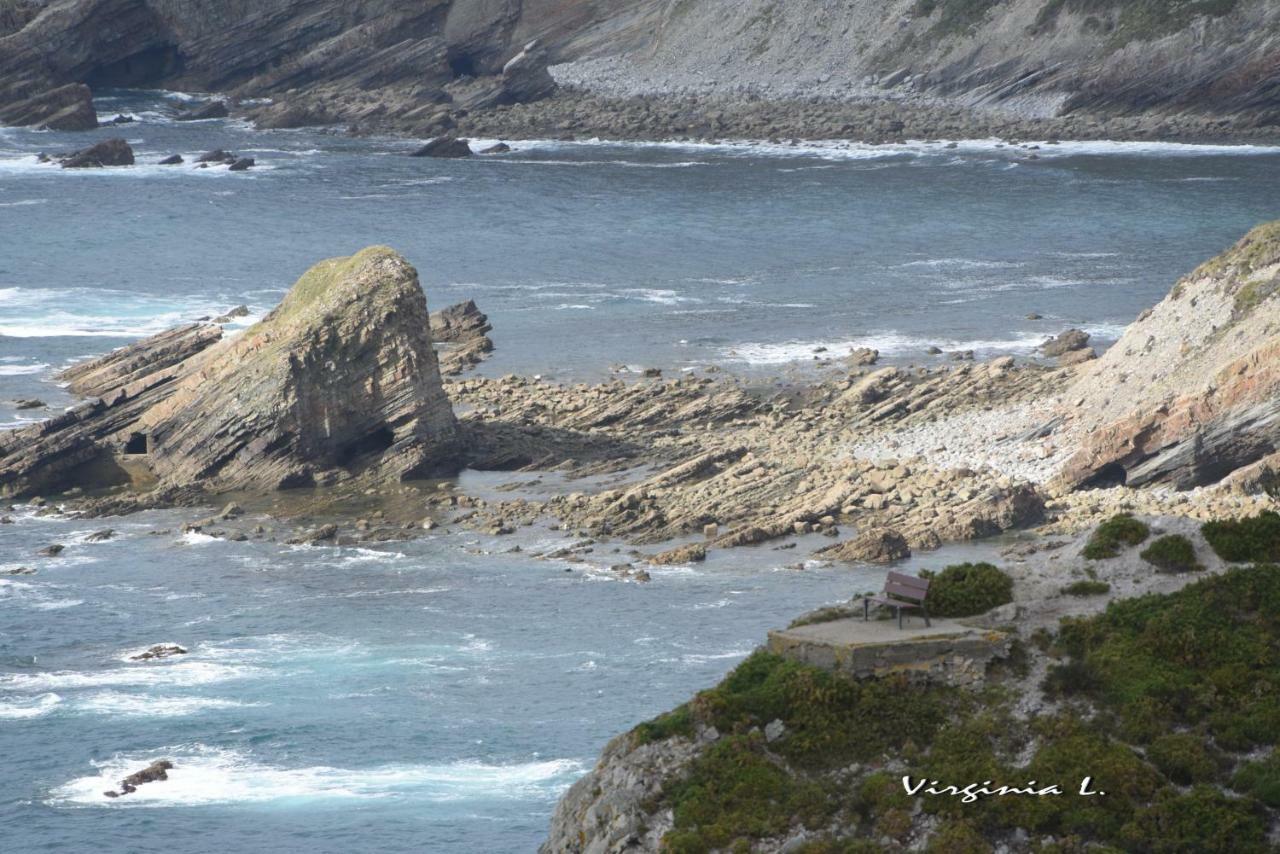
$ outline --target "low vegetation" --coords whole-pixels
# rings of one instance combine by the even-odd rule
[[[1133,41],[1150,41],[1185,29],[1198,17],[1220,17],[1230,14],[1239,6],[1239,0],[1048,0],[1038,14],[1034,30],[1038,33],[1050,30],[1058,24],[1063,13],[1082,17],[1085,25],[1091,31],[1107,35],[1107,44],[1114,50]]]
[[[1280,562],[1280,514],[1270,511],[1263,511],[1258,516],[1236,520],[1214,521],[1203,524],[1201,531],[1204,537],[1218,556],[1227,562]]]
[[[1108,594],[1111,588],[1109,583],[1093,580],[1079,580],[1062,588],[1062,594],[1081,597],[1095,596]]]
[[[1274,750],[1280,719],[1280,568],[1260,564],[1201,579],[1176,593],[1117,601],[1097,616],[1064,620],[1060,632],[1035,645],[1056,659],[1044,687],[1061,701],[1054,713],[1022,721],[1010,709],[1026,684],[993,682],[981,694],[890,679],[855,681],[757,651],[718,685],[677,710],[635,730],[636,739],[662,733],[693,735],[700,727],[715,726],[721,738],[660,794],[652,808],[672,808],[675,827],[664,837],[664,850],[675,852],[746,851],[762,839],[777,842],[805,829],[808,840],[796,850],[813,854],[884,851],[884,838],[918,843],[921,810],[936,817],[927,852],[988,852],[1021,827],[1038,851],[1264,852],[1280,801],[1280,756]],[[955,797],[909,797],[898,781],[902,775],[946,782],[1061,783],[1063,797],[987,797],[968,804]],[[1075,791],[1085,776],[1107,796],[1081,797]]]
[[[931,615],[943,617],[961,617],[977,615],[1012,601],[1013,581],[1008,575],[990,563],[964,563],[948,566],[939,573],[921,572],[921,577],[930,579],[930,584],[926,602]]]
[[[1142,559],[1163,572],[1178,573],[1203,570],[1203,566],[1197,560],[1192,542],[1185,536],[1175,534],[1161,537],[1155,540],[1139,554]]]
[[[1148,538],[1150,530],[1146,524],[1128,514],[1120,514],[1110,518],[1097,527],[1082,552],[1083,557],[1093,560],[1106,559],[1116,557],[1124,547],[1138,545]]]

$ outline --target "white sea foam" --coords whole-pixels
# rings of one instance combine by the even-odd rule
[[[32,365],[0,365],[0,376],[12,376],[38,374],[50,367],[46,362]]]
[[[50,691],[86,688],[136,686],[196,686],[259,676],[267,672],[260,668],[244,665],[231,665],[214,662],[185,660],[180,662],[144,664],[93,671],[60,671],[37,673],[20,673],[0,674],[0,689],[19,691]]]
[[[1027,353],[1043,343],[1048,336],[1041,334],[1018,333],[1018,337],[1003,339],[975,339],[969,340],[921,337],[892,332],[871,333],[864,337],[843,340],[795,341],[776,343],[744,343],[724,350],[725,359],[756,365],[778,365],[811,360],[816,356],[823,358],[841,358],[852,350],[862,348],[876,349],[884,356],[923,355],[928,346],[936,346],[945,351],[958,351]],[[824,352],[814,353],[818,348],[826,348]]]
[[[63,699],[54,693],[44,693],[34,697],[9,700],[0,700],[0,720],[9,719],[23,719],[39,717],[53,711]]]
[[[56,805],[119,807],[161,807],[380,798],[402,798],[430,802],[503,799],[551,798],[584,770],[580,762],[564,759],[499,765],[468,761],[439,764],[391,764],[362,769],[337,768],[323,765],[287,768],[260,763],[246,753],[196,744],[144,755],[120,756],[94,764],[96,773],[71,780],[51,792],[49,802]],[[106,798],[102,792],[115,789],[122,778],[163,756],[175,764],[167,779],[139,786],[134,793],[115,799]]]
[[[176,717],[194,715],[204,711],[234,708],[256,707],[264,704],[242,702],[223,698],[167,696],[144,694],[134,694],[112,691],[101,691],[78,698],[70,703],[77,712],[133,717]]]
[[[10,202],[0,202],[0,207],[20,207],[33,206],[45,204],[49,201],[47,198],[39,198],[35,199],[27,199]]]

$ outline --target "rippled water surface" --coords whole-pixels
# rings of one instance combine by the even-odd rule
[[[864,343],[901,358],[921,358],[925,346],[1020,352],[1071,324],[1108,338],[1183,273],[1277,211],[1280,150],[1093,143],[1018,149],[989,142],[892,146],[645,146],[551,142],[517,144],[513,154],[455,162],[404,157],[413,142],[299,131],[258,133],[234,122],[172,123],[173,96],[124,94],[100,100],[105,113],[133,112],[138,122],[85,136],[0,129],[0,426],[42,417],[11,406],[15,396],[69,402],[48,377],[58,367],[176,323],[244,303],[260,316],[314,260],[386,242],[416,263],[433,307],[472,297],[493,317],[498,352],[483,369],[593,378],[615,363],[676,369],[712,364],[775,373]],[[875,572],[784,568],[795,553],[742,549],[698,567],[657,570],[650,585],[619,582],[601,568],[619,559],[602,545],[595,570],[524,556],[559,533],[521,532],[525,553],[459,533],[371,550],[227,542],[178,533],[196,513],[160,512],[98,523],[38,518],[21,506],[0,529],[0,572],[31,565],[39,574],[0,577],[0,851],[531,851],[542,838],[555,797],[592,762],[608,738],[708,685],[795,613],[877,585]],[[37,152],[66,150],[116,133],[131,140],[138,167],[76,173],[37,163]],[[154,165],[162,156],[220,147],[258,159],[249,173]],[[176,762],[171,778],[114,801],[101,796],[125,774],[161,756]],[[136,649],[167,640],[189,647],[189,655],[149,664],[129,661]],[[107,524],[119,533],[101,544],[83,538]],[[56,559],[34,556],[51,541],[68,544]]]

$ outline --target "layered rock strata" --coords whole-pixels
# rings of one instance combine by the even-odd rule
[[[430,333],[426,302],[413,266],[387,247],[372,247],[350,257],[323,261],[300,278],[277,308],[243,334],[225,338],[217,325],[199,324],[172,330],[68,370],[63,377],[75,392],[95,396],[62,416],[0,437],[0,494],[19,495],[73,485],[92,486],[122,479],[122,465],[156,479],[163,488],[198,485],[209,490],[266,490],[335,482],[357,474],[383,480],[399,480],[455,470],[459,459],[456,421],[442,387]]]

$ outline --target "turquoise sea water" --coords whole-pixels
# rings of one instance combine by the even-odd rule
[[[132,112],[139,122],[83,136],[0,129],[0,426],[41,416],[12,408],[11,398],[36,395],[59,407],[69,399],[47,379],[54,369],[175,323],[245,303],[259,316],[315,260],[381,242],[397,247],[417,265],[433,307],[472,297],[492,316],[498,351],[483,371],[541,373],[567,379],[603,376],[612,363],[678,370],[710,363],[765,374],[811,363],[814,349],[872,345],[895,358],[922,360],[925,346],[1021,353],[1069,325],[1109,338],[1184,272],[1277,211],[1280,150],[1091,143],[1019,149],[989,141],[873,148],[527,143],[503,158],[443,161],[404,158],[413,142],[299,131],[258,133],[234,122],[172,123],[172,95],[123,93],[102,99],[103,113]],[[556,796],[590,765],[607,739],[709,685],[794,614],[878,585],[877,570],[785,569],[796,553],[741,549],[694,568],[657,569],[650,585],[620,582],[603,568],[619,559],[602,545],[595,569],[525,556],[564,535],[537,528],[497,541],[462,533],[367,549],[224,542],[179,532],[198,510],[89,521],[40,518],[21,505],[0,528],[0,572],[31,565],[38,575],[0,577],[0,851],[531,851],[542,837]],[[71,173],[35,162],[37,151],[62,151],[115,133],[132,141],[139,167]],[[152,165],[164,155],[216,147],[256,157],[260,166],[247,173]],[[124,775],[161,756],[176,762],[171,778],[114,801],[101,796]],[[128,654],[160,641],[186,645],[189,655],[152,663],[129,662]],[[989,543],[931,556],[919,566],[995,553]],[[56,559],[34,556],[51,541],[68,545]],[[98,544],[83,538],[104,526],[118,535]]]

